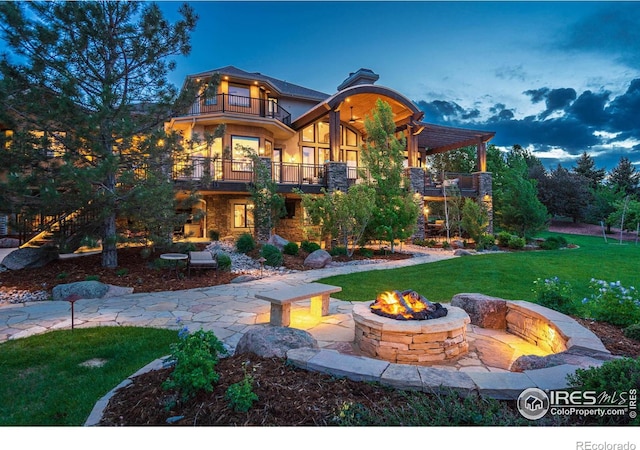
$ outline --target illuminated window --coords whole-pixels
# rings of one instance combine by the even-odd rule
[[[246,152],[247,151],[253,152],[258,155],[259,149],[259,138],[255,137],[239,136],[231,136],[232,159],[247,159]]]
[[[313,124],[306,127],[302,130],[302,141],[305,142],[315,142],[315,137],[314,126]]]
[[[234,228],[249,228],[253,226],[253,219],[254,221],[253,212],[253,205],[249,204],[234,204]]]
[[[357,146],[357,135],[353,130],[346,128],[344,130],[343,143],[348,146]]]
[[[230,84],[228,89],[229,97],[229,105],[245,107],[249,107],[250,98],[250,92],[249,87],[245,86],[235,85]]]
[[[325,122],[318,122],[317,127],[318,125],[318,142],[321,143],[329,143],[329,124]]]

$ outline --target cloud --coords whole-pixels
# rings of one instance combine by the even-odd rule
[[[635,2],[621,2],[605,3],[601,10],[580,20],[569,29],[560,41],[559,47],[564,50],[576,50],[608,55],[612,55],[620,62],[633,68],[640,68],[640,30],[640,4]]]
[[[526,81],[527,77],[527,73],[523,69],[522,64],[515,66],[501,66],[495,70],[495,76],[500,79],[509,80],[513,80]]]
[[[497,134],[491,142],[497,146],[509,148],[516,144],[528,147],[550,168],[562,162],[572,165],[576,157],[585,151],[593,154],[597,165],[609,170],[617,164],[622,155],[636,161],[640,158],[634,156],[640,151],[640,82],[640,78],[631,81],[624,93],[613,98],[609,91],[594,92],[588,89],[579,94],[572,88],[556,88],[543,87],[524,91],[533,103],[545,102],[545,110],[539,114],[517,119],[514,113],[515,109],[503,103],[494,103],[483,111],[479,108],[465,109],[456,103],[442,100],[417,102],[418,107],[425,111],[425,121],[440,124],[493,131]]]

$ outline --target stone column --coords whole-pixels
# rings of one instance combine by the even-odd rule
[[[269,225],[270,221],[266,220],[261,220],[261,218],[254,216],[255,230],[255,236],[257,241],[262,242],[268,241],[271,236],[272,229]],[[254,179],[254,183],[261,185],[263,185],[265,181],[272,179],[272,169],[271,158],[265,157],[259,157],[259,163],[263,164],[265,169],[264,180],[260,180]],[[254,177],[260,172],[254,170]],[[254,215],[258,214],[257,210],[254,208]]]
[[[325,172],[326,186],[328,191],[331,192],[338,190],[345,192],[348,190],[347,163],[343,162],[329,162],[325,164]]]
[[[473,183],[478,193],[476,200],[479,203],[483,203],[487,210],[489,218],[489,224],[487,230],[488,233],[493,234],[493,206],[492,183],[492,174],[489,172],[475,172],[473,175]]]

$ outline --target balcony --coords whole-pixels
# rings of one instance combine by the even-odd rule
[[[287,126],[291,126],[291,115],[273,99],[267,99],[247,97],[225,94],[218,94],[214,96],[200,96],[196,102],[192,105],[187,114],[189,116],[195,116],[220,113],[221,114],[230,113],[265,118],[269,118],[277,120]]]

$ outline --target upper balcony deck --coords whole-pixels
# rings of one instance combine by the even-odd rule
[[[258,98],[248,97],[226,94],[223,93],[211,96],[200,96],[193,104],[187,113],[188,116],[197,116],[215,114],[225,114],[230,113],[265,118],[269,118],[277,120],[287,126],[291,126],[291,117],[290,113],[280,106],[276,100],[271,98]]]

